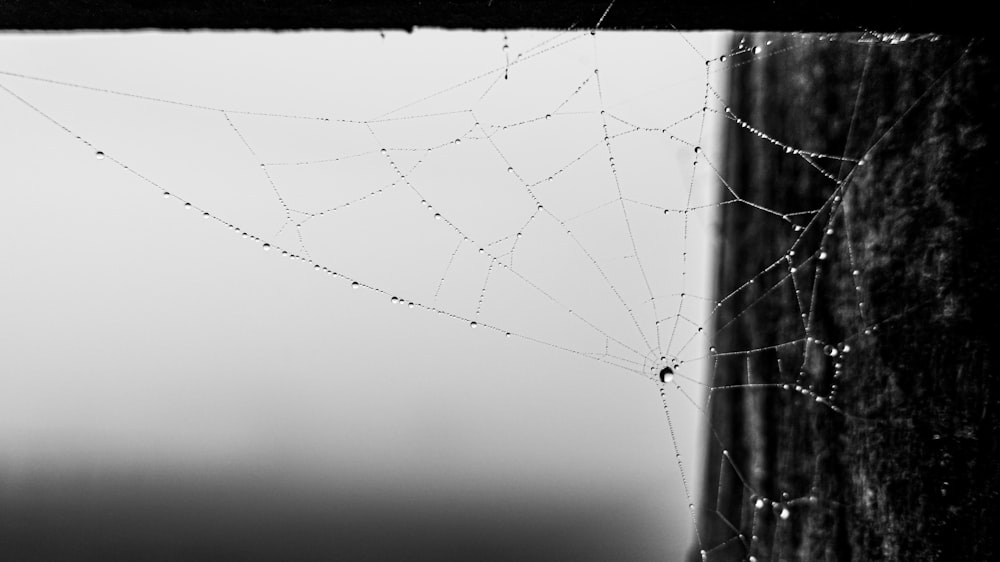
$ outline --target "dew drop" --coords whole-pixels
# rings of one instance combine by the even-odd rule
[[[508,167],[507,170],[507,172],[512,174],[514,171],[513,167]]]
[[[546,114],[545,117],[546,121],[547,120],[551,119],[551,114]]]
[[[839,351],[834,347],[830,345],[826,345],[823,349],[825,355],[832,357],[839,355]]]
[[[758,509],[762,509],[764,507],[765,503],[763,499],[757,499],[755,503],[755,507]]]
[[[759,54],[762,52],[762,48],[759,46],[755,46],[752,51],[754,55]]]
[[[710,353],[714,353],[713,354],[717,352],[717,348],[715,346],[711,346],[709,349]]]
[[[434,216],[434,217],[436,220],[440,220],[442,219],[442,215],[441,217],[440,213],[436,213]]]
[[[522,233],[518,232],[516,235],[517,238],[521,238],[522,237]]]
[[[413,302],[409,302],[408,304],[408,308],[414,308],[414,306],[415,306]]]
[[[170,197],[170,193],[168,192],[163,192],[163,196],[165,199],[169,199]]]
[[[360,288],[360,284],[356,281],[351,283],[351,287],[354,289],[356,289]]]
[[[852,350],[851,349],[850,345],[846,344],[844,344],[842,350],[844,353],[848,353]]]
[[[191,203],[187,202],[189,203],[185,203],[184,206],[185,209],[191,209],[192,207]]]
[[[674,375],[673,369],[670,367],[665,367],[660,370],[659,377],[662,383],[668,383],[673,381]]]
[[[479,325],[474,321],[473,321],[471,322],[470,323],[470,327],[474,329],[475,328]]]
[[[727,56],[725,55],[723,55],[719,57],[719,61],[721,62],[725,62],[727,60]]]
[[[96,159],[101,160],[102,160],[105,158],[105,154],[101,151],[97,151],[95,154]]]
[[[826,234],[829,235],[833,235],[835,231],[834,230],[833,228],[830,228],[826,230]]]
[[[210,218],[210,214],[207,212],[203,212],[203,218],[207,219]]]
[[[824,260],[827,259],[828,255],[827,252],[823,251],[821,253],[820,251],[819,258],[820,260]]]
[[[790,512],[787,507],[783,507],[779,515],[782,520],[786,520],[790,517]]]
[[[270,249],[270,244],[266,243],[262,244],[263,251],[269,251]]]
[[[701,147],[699,146],[695,146],[694,148],[694,152],[696,153],[700,153],[701,151]]]
[[[508,338],[512,337],[510,332],[506,332],[505,336]]]

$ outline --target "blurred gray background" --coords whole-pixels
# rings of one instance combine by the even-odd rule
[[[703,159],[718,163],[720,116],[710,111],[701,134],[706,75],[718,89],[722,76],[704,61],[725,52],[724,33],[510,32],[475,33],[419,30],[415,33],[264,33],[5,34],[0,43],[0,83],[73,131],[69,135],[5,92],[0,92],[1,232],[7,242],[0,280],[0,548],[24,558],[137,558],[557,559],[678,560],[695,534],[657,386],[645,377],[661,353],[685,360],[667,398],[690,493],[698,488],[702,418],[699,412],[709,339],[696,329],[707,322],[713,208],[682,214],[662,211],[715,204],[717,192],[710,165],[692,166],[700,134]],[[446,310],[464,320],[391,303],[387,296],[314,271],[227,230],[220,219],[403,300]],[[379,122],[371,125],[229,113],[253,155],[220,112],[25,79],[12,72],[209,107]],[[291,208],[315,212],[384,191],[325,216],[288,221],[267,176]],[[606,334],[616,339],[607,350],[635,373],[564,349],[602,356]],[[516,231],[513,268],[556,299],[547,298],[496,263],[508,263]],[[174,196],[167,199],[122,166],[153,180]],[[203,220],[175,197],[190,201],[220,220]],[[612,174],[603,137],[606,122],[618,180]],[[630,123],[658,130],[687,118],[668,132],[630,131]],[[284,165],[361,153],[337,162]],[[387,157],[407,173],[404,183],[386,163]],[[635,249],[657,304],[654,312]],[[524,184],[545,204],[540,213]],[[614,291],[634,310],[634,324]],[[624,225],[620,187],[630,223]]]

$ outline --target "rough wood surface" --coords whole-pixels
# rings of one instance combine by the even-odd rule
[[[715,510],[745,533],[750,552],[738,540],[710,553],[709,560],[815,560],[989,560],[997,554],[997,536],[989,528],[998,518],[1000,413],[997,408],[998,273],[1000,269],[1000,175],[995,129],[1000,92],[990,40],[946,39],[895,45],[824,41],[734,68],[729,96],[733,114],[787,144],[816,152],[866,157],[842,189],[843,200],[832,205],[837,183],[822,178],[808,163],[736,126],[728,128],[726,177],[741,196],[765,206],[790,211],[826,207],[795,249],[802,306],[797,305],[791,282],[778,283],[790,270],[779,267],[723,303],[716,320],[718,350],[751,349],[803,337],[802,313],[808,314],[812,341],[753,354],[719,358],[714,385],[760,382],[791,383],[793,391],[731,391],[714,393],[710,411],[720,442],[710,437],[701,521],[703,543],[716,546],[734,534]],[[721,298],[780,258],[798,236],[785,222],[737,204],[722,210],[718,290]],[[720,455],[723,445],[754,488],[769,499],[806,498],[787,504],[792,516],[782,521],[770,503],[761,510]],[[844,416],[794,389],[795,383],[824,397],[837,385],[834,402],[848,413]],[[821,348],[832,342],[848,342],[851,351],[829,358]],[[823,165],[842,179],[854,166]],[[829,258],[800,263],[822,246]],[[833,206],[833,236],[822,236]],[[814,300],[811,295],[816,268],[822,267]],[[776,49],[791,39],[773,35]],[[806,346],[812,347],[800,373]]]

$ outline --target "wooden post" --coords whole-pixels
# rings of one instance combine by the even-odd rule
[[[770,208],[792,211],[823,208],[818,223],[807,229],[795,261],[802,297],[798,305],[790,282],[766,294],[790,270],[781,267],[725,302],[716,320],[718,349],[750,349],[803,337],[802,312],[810,318],[807,335],[818,340],[745,356],[719,358],[714,385],[746,384],[749,369],[755,382],[792,383],[794,390],[714,392],[710,414],[718,434],[752,487],[771,499],[814,496],[817,500],[797,502],[786,521],[769,505],[757,510],[747,490],[722,462],[720,444],[709,438],[702,514],[717,510],[748,537],[757,536],[749,552],[738,542],[716,553],[720,559],[808,560],[987,560],[997,554],[997,535],[986,530],[999,516],[1000,470],[996,461],[1000,442],[996,333],[1000,332],[997,290],[1000,285],[1000,162],[995,144],[1000,90],[990,40],[946,37],[935,41],[885,42],[820,41],[734,68],[729,96],[733,114],[785,144],[815,152],[865,158],[864,167],[813,160],[846,181],[835,203],[837,182],[823,179],[809,163],[735,125],[728,128],[726,179],[743,198]],[[745,205],[726,205],[722,211],[717,295],[726,295],[783,254],[801,234]],[[702,539],[710,547],[735,534],[719,516],[702,516]],[[836,387],[833,401],[845,415],[794,389],[797,383],[825,397]],[[825,357],[820,344],[849,342],[848,352]],[[753,44],[772,39],[774,51],[800,40],[774,35],[754,39]],[[802,262],[822,245],[829,259]],[[832,209],[832,233],[822,241]],[[804,346],[814,348],[803,365]]]

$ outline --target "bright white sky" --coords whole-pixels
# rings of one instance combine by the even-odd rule
[[[724,34],[509,32],[482,33],[419,30],[415,33],[261,33],[7,34],[0,40],[0,83],[69,129],[70,135],[0,89],[0,232],[8,242],[0,280],[0,451],[0,471],[11,479],[42,470],[71,472],[126,468],[195,471],[254,470],[286,478],[378,489],[382,483],[433,489],[438,496],[516,494],[568,497],[608,494],[633,499],[631,519],[641,521],[658,560],[683,551],[694,532],[657,386],[645,378],[662,353],[685,360],[676,383],[699,402],[709,342],[696,330],[708,317],[709,273],[713,210],[682,213],[663,214],[663,208],[695,208],[718,201],[718,186],[706,162],[720,163],[719,115],[707,113],[699,166],[693,167],[705,94],[706,60],[725,52]],[[669,405],[691,491],[699,470],[700,415],[672,384]],[[298,233],[315,262],[374,288],[353,290],[346,279],[317,273],[225,228],[226,221],[292,253],[304,254]],[[253,154],[221,112],[20,78],[13,73],[226,110]],[[292,209],[315,212],[356,200],[381,187],[385,191],[324,216],[286,215],[275,189]],[[601,354],[609,337],[608,352],[636,373],[570,351]],[[250,115],[238,111],[329,117],[331,121]],[[216,218],[204,220],[181,203],[186,200]],[[361,153],[342,161],[281,166]],[[388,294],[420,306],[392,305]],[[708,105],[718,112],[724,104],[710,94]],[[721,93],[721,73],[710,75]]]

